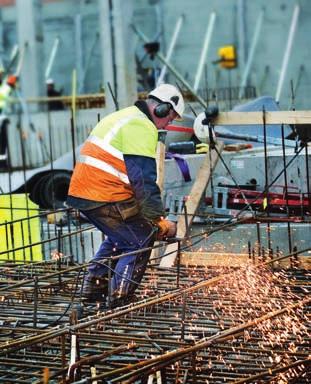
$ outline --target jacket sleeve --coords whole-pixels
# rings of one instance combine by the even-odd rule
[[[134,155],[124,155],[125,162],[129,179],[135,194],[135,196],[139,203],[143,214],[148,220],[156,220],[165,215],[165,213],[161,197],[160,189],[156,183],[157,174],[156,167],[156,160],[150,157]]]

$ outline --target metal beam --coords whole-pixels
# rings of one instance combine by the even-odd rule
[[[45,91],[43,71],[43,32],[41,12],[41,0],[16,0],[17,19],[18,43],[20,50],[27,46],[24,59],[20,71],[20,79],[21,89],[24,97],[37,97],[43,95]]]
[[[82,93],[84,91],[83,86],[83,71],[84,73],[83,64],[83,57],[82,36],[82,16],[80,13],[75,16],[74,22],[75,24],[75,55],[77,75],[77,80],[78,86]]]
[[[178,19],[175,26],[173,35],[167,52],[165,59],[169,62],[171,58],[177,39],[181,29],[182,24],[184,19],[184,15],[181,15]],[[164,78],[167,70],[167,66],[165,63],[161,70],[161,72],[157,81],[157,85],[158,85],[164,82]]]
[[[116,108],[108,88],[108,83],[110,83],[116,99],[121,108],[129,105],[133,103],[137,97],[137,90],[135,64],[135,60],[132,31],[129,24],[132,19],[133,7],[131,0],[124,2],[120,0],[109,1],[105,0],[99,0],[100,20],[100,24],[102,27],[100,30],[101,41],[103,56],[103,70],[104,86],[106,90],[106,107],[107,111],[111,111]]]
[[[289,61],[290,57],[295,33],[297,26],[299,13],[300,11],[300,6],[296,3],[293,13],[286,47],[284,54],[282,65],[275,98],[277,102],[279,102],[286,74]]]
[[[256,23],[254,34],[252,40],[250,51],[249,55],[248,56],[247,61],[243,75],[240,87],[239,98],[241,98],[243,94],[243,88],[246,86],[251,66],[253,62],[255,52],[259,38],[262,27],[264,12],[264,10],[262,9]]]
[[[216,17],[216,13],[217,12],[213,11],[210,16],[209,21],[207,28],[203,46],[201,53],[199,62],[195,78],[194,85],[193,87],[195,91],[197,91],[200,83],[200,78],[201,80],[203,70],[207,55],[212,35],[214,28]]]
[[[49,78],[50,76],[56,55],[56,54],[58,50],[60,40],[59,36],[57,36],[54,41],[51,52],[49,56],[48,64],[46,68],[45,75],[45,79]]]

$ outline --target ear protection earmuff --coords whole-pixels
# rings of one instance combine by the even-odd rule
[[[155,116],[161,118],[167,117],[172,109],[172,107],[170,103],[160,103],[155,107],[154,112]]]

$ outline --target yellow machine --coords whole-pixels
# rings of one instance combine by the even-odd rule
[[[232,69],[236,67],[237,67],[237,58],[235,46],[231,45],[227,45],[227,46],[220,47],[218,50],[218,54],[220,58],[217,62],[219,63],[222,68],[228,69]]]
[[[6,261],[11,260],[23,262],[34,261],[39,261],[43,260],[41,245],[30,247],[26,247],[30,244],[36,243],[41,241],[40,234],[40,220],[38,217],[30,218],[39,214],[38,206],[31,201],[25,194],[14,194],[10,195],[0,195],[0,252],[8,251],[14,249],[21,248],[13,252],[9,252],[0,256],[0,261]],[[27,217],[27,220],[20,220]],[[28,206],[28,215],[27,212],[27,204]],[[6,222],[11,223],[6,225]],[[26,205],[26,199],[28,200]]]

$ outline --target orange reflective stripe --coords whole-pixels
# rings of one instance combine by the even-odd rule
[[[72,177],[74,182],[70,184],[68,193],[69,195],[94,201],[103,202],[111,202],[124,200],[133,197],[134,194],[129,184],[125,184],[118,178],[97,168],[88,165],[83,163],[77,163]]]
[[[117,170],[109,164],[103,161],[98,159],[91,156],[85,156],[81,155],[78,161],[80,162],[99,169],[103,171],[120,179],[123,183],[128,184],[130,183],[127,174],[121,172]]]
[[[122,160],[121,160],[113,156],[96,145],[89,141],[86,141],[81,150],[81,155],[88,156],[90,156],[98,159],[109,164],[113,167],[118,171],[124,173],[126,173],[126,166],[122,158]]]

